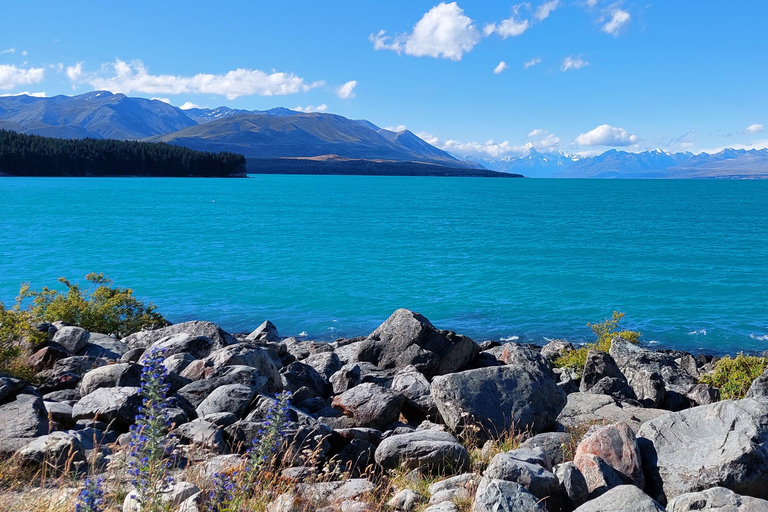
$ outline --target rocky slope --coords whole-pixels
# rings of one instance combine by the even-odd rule
[[[368,336],[329,343],[281,337],[268,321],[249,334],[231,335],[209,322],[188,322],[117,339],[62,324],[47,325],[51,343],[30,358],[44,382],[36,386],[5,376],[0,378],[0,454],[56,469],[102,457],[95,470],[117,462],[129,439],[126,435],[141,403],[140,376],[152,353],[162,349],[163,365],[169,374],[172,447],[188,461],[167,501],[182,512],[202,510],[205,495],[183,475],[199,468],[207,475],[238,463],[241,454],[262,427],[274,392],[292,391],[288,444],[281,453],[284,480],[294,483],[290,491],[275,498],[266,509],[273,512],[290,511],[311,502],[313,510],[385,510],[447,512],[471,505],[471,511],[663,511],[718,510],[768,511],[768,376],[757,380],[746,399],[718,401],[718,390],[698,383],[699,376],[712,368],[712,359],[683,353],[657,353],[614,338],[610,353],[591,351],[580,380],[571,372],[551,368],[552,359],[570,347],[560,340],[541,347],[475,341],[450,331],[438,329],[420,314],[401,308]],[[398,484],[372,502],[370,496],[378,490],[374,477],[394,470],[441,477],[420,492]],[[499,445],[513,428],[525,432],[526,441],[513,449]],[[345,478],[315,479],[331,466],[344,468]],[[480,448],[490,460],[479,466],[471,455]],[[129,493],[123,510],[137,510]]]

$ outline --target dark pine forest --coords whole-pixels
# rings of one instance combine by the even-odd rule
[[[63,176],[80,177],[87,176],[198,177],[244,177],[246,160],[242,155],[228,152],[208,153],[162,143],[155,143],[101,139],[61,139],[21,134],[12,131],[0,130],[0,175],[21,176]]]

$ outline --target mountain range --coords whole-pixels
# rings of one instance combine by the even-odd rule
[[[714,154],[685,152],[669,153],[659,149],[637,153],[620,151],[613,149],[593,157],[583,157],[558,151],[554,152],[539,152],[530,147],[526,155],[518,157],[507,157],[494,160],[476,159],[472,161],[496,171],[518,173],[531,177],[580,178],[614,178],[637,179],[660,178],[684,179],[697,178],[768,178],[768,149],[725,149]]]
[[[61,138],[84,138],[134,140],[169,143],[203,151],[226,151],[242,154],[248,159],[275,159],[279,158],[310,159],[325,161],[363,160],[371,162],[407,162],[459,169],[480,169],[486,174],[493,174],[474,163],[462,161],[431,145],[407,130],[396,132],[384,129],[364,120],[351,120],[338,115],[322,113],[306,113],[280,108],[263,111],[248,111],[221,107],[214,109],[195,108],[183,110],[161,101],[130,97],[103,91],[98,91],[76,96],[32,97],[27,95],[0,97],[0,128],[22,133]]]
[[[715,154],[670,153],[659,150],[638,153],[610,150],[597,156],[583,157],[558,151],[541,153],[530,145],[524,156],[493,159],[459,158],[431,145],[408,130],[394,131],[381,128],[366,120],[354,120],[328,113],[305,113],[281,107],[263,111],[250,111],[225,107],[181,109],[159,100],[129,97],[104,91],[96,91],[76,96],[34,97],[26,95],[0,97],[0,128],[22,133],[69,139],[88,138],[164,142],[203,151],[225,151],[243,154],[255,173],[276,165],[292,172],[301,172],[302,166],[314,173],[329,173],[342,168],[342,173],[378,173],[377,168],[391,167],[383,173],[402,173],[411,164],[416,174],[429,173],[456,175],[495,175],[492,171],[536,177],[591,178],[768,178],[768,150],[726,149]]]

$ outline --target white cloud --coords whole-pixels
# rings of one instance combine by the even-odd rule
[[[764,131],[764,126],[761,124],[753,124],[748,127],[744,131],[748,134],[756,134],[761,132]]]
[[[504,61],[500,61],[493,71],[494,74],[499,74],[509,67]]]
[[[16,50],[15,48],[11,48],[4,50],[0,51],[0,54],[13,54],[17,51]]]
[[[615,7],[611,12],[611,18],[601,29],[601,31],[617,38],[621,29],[630,21],[631,17],[628,12]]]
[[[391,50],[413,56],[428,56],[436,58],[444,58],[456,61],[461,60],[463,54],[471,51],[481,38],[480,34],[471,18],[464,15],[464,11],[454,2],[446,4],[442,2],[430,10],[415,24],[411,33],[399,34],[393,37],[387,36],[385,31],[381,30],[376,34],[370,34],[369,39],[373,44],[375,50]]]
[[[538,151],[545,152],[555,151],[559,149],[561,140],[553,134],[545,130],[540,129],[536,129],[528,134],[528,137],[532,146]]]
[[[31,92],[25,91],[23,92],[14,93],[6,94],[0,94],[0,97],[27,96],[34,97],[38,97],[42,98],[47,97],[45,92]]]
[[[239,69],[230,71],[224,75],[200,74],[189,77],[170,75],[151,75],[142,62],[138,60],[127,63],[118,59],[113,63],[103,65],[100,73],[83,74],[81,64],[67,69],[67,75],[75,82],[84,82],[99,90],[106,90],[116,93],[124,93],[137,92],[149,94],[212,94],[225,96],[229,101],[242,96],[258,95],[262,96],[285,95],[308,91],[313,88],[324,85],[323,80],[308,84],[301,78],[291,73],[274,72],[269,74],[259,70]]]
[[[527,30],[531,27],[531,22],[526,19],[521,19],[519,16],[519,10],[524,4],[513,6],[512,15],[508,18],[503,20],[497,25],[494,23],[485,24],[484,29],[484,33],[486,37],[494,33],[496,33],[504,39],[510,37],[514,37],[522,35]]]
[[[641,139],[635,135],[631,134],[622,128],[615,127],[605,124],[598,127],[588,132],[582,134],[575,138],[575,143],[582,146],[629,146],[636,143]]]
[[[539,58],[534,58],[529,61],[528,61],[523,64],[525,69],[527,69],[540,63],[541,63],[541,59]]]
[[[559,4],[559,0],[550,0],[539,6],[536,11],[534,17],[540,21],[545,19],[557,8]]]
[[[44,78],[45,70],[42,68],[19,68],[14,65],[8,65],[2,64],[0,67],[0,90],[10,90],[18,85],[40,83]]]
[[[577,70],[589,65],[589,62],[583,60],[581,55],[575,57],[573,56],[569,56],[563,59],[561,66],[561,71],[565,72],[572,69]]]
[[[74,82],[79,82],[83,76],[83,62],[79,62],[74,66],[70,66],[66,68],[66,74],[69,79]]]
[[[346,83],[340,87],[336,89],[336,93],[339,98],[344,99],[354,98],[355,96],[354,90],[358,82],[353,80]]]
[[[154,97],[150,99],[153,100],[155,100],[163,102],[169,104],[171,104],[171,102],[169,98],[155,97]]]
[[[517,156],[527,154],[531,145],[523,146],[514,146],[507,141],[497,143],[496,141],[490,140],[484,143],[472,142],[464,143],[454,140],[443,141],[431,134],[424,132],[415,134],[428,143],[438,148],[442,149],[460,157],[473,156],[484,158],[498,158],[513,154]]]
[[[179,107],[182,110],[197,109],[201,108],[200,106],[194,103],[188,101]]]
[[[589,8],[593,8],[597,5],[597,1],[599,0],[586,0],[586,4]]]
[[[304,107],[298,106],[292,109],[293,110],[306,113],[319,112],[325,112],[328,107],[326,104],[322,104],[318,106],[310,106]]]
[[[398,133],[405,131],[407,129],[406,126],[401,124],[395,127],[390,126],[383,128],[386,130]]]

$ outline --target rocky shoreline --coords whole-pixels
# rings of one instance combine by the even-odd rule
[[[291,391],[290,421],[279,453],[281,481],[291,484],[265,506],[271,512],[298,510],[459,512],[544,511],[768,511],[768,371],[756,380],[743,400],[721,400],[717,389],[699,380],[714,368],[714,357],[671,351],[653,351],[614,337],[609,352],[589,351],[582,373],[552,367],[553,360],[574,347],[559,339],[542,347],[488,341],[480,343],[451,331],[437,329],[420,314],[400,308],[368,336],[325,342],[280,337],[274,325],[266,321],[251,333],[231,335],[210,322],[193,321],[133,334],[120,340],[58,323],[47,326],[50,344],[29,358],[39,380],[36,386],[9,376],[0,376],[0,454],[30,468],[43,467],[52,472],[111,474],[114,480],[128,479],[114,472],[131,439],[128,433],[142,404],[141,375],[152,353],[161,350],[169,388],[170,443],[175,459],[176,483],[167,489],[167,509],[183,512],[206,510],[207,486],[213,476],[237,465],[267,423],[276,392]],[[129,493],[121,507],[126,511],[142,510]],[[69,486],[67,498],[72,500],[78,488]],[[407,482],[430,481],[419,489]]]

